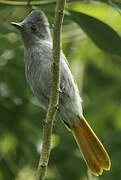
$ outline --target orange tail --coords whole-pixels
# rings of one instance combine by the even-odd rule
[[[84,158],[85,159],[87,164],[89,168],[92,172],[94,174],[98,176],[98,175],[102,174],[103,170],[110,170],[110,168],[111,164],[110,159],[107,153],[102,144],[97,137],[89,125],[84,118],[80,118],[80,124],[74,125],[73,126],[71,129],[73,134],[80,149],[83,154]]]

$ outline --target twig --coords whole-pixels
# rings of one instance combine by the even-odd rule
[[[31,0],[27,0],[27,3],[28,7],[32,8],[31,7]]]
[[[30,1],[29,0],[25,2],[17,1],[10,1],[4,0],[0,0],[0,4],[10,5],[15,6],[27,6],[28,4],[28,1],[30,6],[31,5],[32,6],[36,5],[40,5],[51,4],[56,2],[56,0],[53,0],[49,1],[51,0],[45,1],[34,1],[29,2]]]
[[[55,117],[59,101],[59,92],[58,90],[60,86],[60,61],[61,43],[61,31],[64,13],[64,8],[66,0],[57,0],[56,10],[55,17],[55,25],[53,31],[53,51],[52,62],[51,83],[50,101],[46,117],[46,122],[44,127],[43,128],[43,143],[42,150],[38,167],[37,175],[37,179],[40,180],[44,180],[45,175],[47,167],[50,154],[51,146],[51,137],[53,125],[53,121]]]
[[[12,1],[4,0],[0,0],[0,4],[2,4],[12,6],[27,6],[29,3],[29,6],[36,6],[50,4],[56,3],[56,0],[52,0],[40,1],[32,1],[28,3],[29,0],[25,2],[24,1],[20,2],[22,1]],[[83,0],[68,0],[66,1],[70,3],[81,2],[79,1],[83,2]]]

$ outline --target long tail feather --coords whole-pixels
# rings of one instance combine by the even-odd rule
[[[111,164],[110,159],[105,149],[102,144],[97,137],[89,125],[84,118],[85,117],[81,118],[79,116],[80,120],[80,125],[79,123],[74,125],[73,126],[71,129],[73,134],[80,149],[83,154],[84,158],[85,159],[87,164],[89,168],[92,172],[93,174],[98,175],[102,174],[103,170],[110,170],[110,168]]]

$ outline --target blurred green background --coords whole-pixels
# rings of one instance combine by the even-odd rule
[[[102,176],[96,177],[88,173],[87,167],[71,134],[64,126],[62,122],[55,120],[52,138],[52,149],[47,173],[46,180],[107,180],[121,180],[121,168],[120,164],[121,154],[121,36],[121,5],[120,1],[107,2],[93,1],[75,1],[68,2],[63,27],[63,50],[71,66],[74,75],[79,87],[80,93],[83,99],[83,106],[84,114],[89,123],[103,143],[109,154],[112,162],[112,166],[110,172],[104,172]],[[54,22],[55,2],[43,0],[44,1],[31,1],[34,5],[30,7],[20,3],[25,3],[28,1],[0,1],[0,180],[35,180],[35,174],[41,151],[41,144],[43,121],[45,117],[46,113],[40,106],[26,82],[24,68],[24,50],[20,35],[10,24],[11,21],[22,21],[32,9],[40,9],[44,11],[49,20],[51,29]],[[14,4],[18,2],[18,6]]]

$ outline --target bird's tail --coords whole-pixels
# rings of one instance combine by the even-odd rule
[[[102,174],[103,170],[110,170],[110,168],[111,164],[110,159],[105,149],[102,144],[97,137],[89,125],[86,121],[84,117],[80,118],[79,116],[80,122],[80,124],[76,124],[71,127],[72,132],[79,147],[81,151],[88,166],[92,173],[98,176],[98,175]]]

